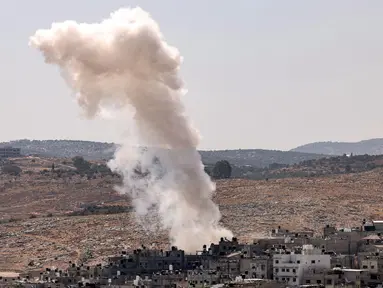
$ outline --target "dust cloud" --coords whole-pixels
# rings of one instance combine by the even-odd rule
[[[202,245],[217,241],[221,237],[232,237],[232,233],[220,225],[221,215],[218,206],[213,203],[212,196],[215,190],[215,186],[206,173],[197,149],[200,140],[198,132],[192,125],[185,112],[181,98],[186,92],[179,71],[182,59],[178,50],[166,43],[158,25],[148,13],[139,8],[125,8],[112,13],[109,18],[99,23],[88,24],[69,21],[52,24],[50,29],[38,30],[30,39],[30,45],[41,51],[47,63],[57,65],[60,69],[64,78],[76,95],[78,103],[90,119],[104,114],[117,115],[125,109],[133,109],[134,132],[130,131],[130,136],[126,138],[108,165],[123,176],[123,186],[116,188],[122,193],[128,193],[132,199],[138,220],[151,232],[164,229],[168,232],[171,243],[189,252],[194,252],[201,249]]]

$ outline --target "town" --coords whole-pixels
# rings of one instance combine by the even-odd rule
[[[204,246],[194,254],[188,254],[174,246],[168,251],[151,249],[143,246],[133,251],[121,251],[121,254],[109,258],[108,262],[91,267],[78,263],[68,263],[68,268],[64,272],[53,267],[45,270],[18,274],[3,275],[0,279],[0,287],[62,287],[211,287],[234,286],[249,287],[382,287],[383,271],[383,221],[369,221],[363,220],[360,227],[346,228],[336,228],[327,224],[323,229],[323,235],[316,237],[312,231],[291,231],[278,227],[270,232],[269,237],[255,240],[250,244],[240,243],[237,238],[227,239],[221,238],[219,242]]]

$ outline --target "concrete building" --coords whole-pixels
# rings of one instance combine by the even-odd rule
[[[366,271],[359,269],[348,269],[334,268],[326,272],[325,279],[325,287],[328,288],[344,287],[349,288],[355,288],[366,287],[364,284],[362,279],[368,274]]]
[[[303,276],[305,272],[311,269],[331,269],[330,259],[330,255],[322,254],[322,250],[314,248],[312,245],[304,245],[301,252],[287,251],[280,250],[278,254],[273,254],[273,266],[274,268],[273,279],[287,284],[292,286],[296,286],[301,285],[307,283],[303,283]]]
[[[187,273],[187,278],[188,284],[193,286],[194,287],[202,287],[214,285],[220,283],[221,273],[218,271],[198,270],[189,270]]]
[[[382,232],[383,232],[383,221],[381,220],[374,220],[372,221],[374,228],[375,226],[375,231]]]
[[[21,149],[19,148],[15,148],[10,146],[6,146],[4,147],[0,147],[0,158],[6,158],[19,157],[21,154]]]
[[[240,262],[240,274],[246,279],[271,279],[273,273],[272,266],[273,265],[272,260],[269,256],[256,256],[252,258],[242,258]]]
[[[310,238],[314,236],[314,232],[312,231],[291,231],[287,229],[284,229],[279,226],[277,227],[279,228],[273,229],[271,231],[270,236],[273,237],[284,237],[289,236],[293,238]]]

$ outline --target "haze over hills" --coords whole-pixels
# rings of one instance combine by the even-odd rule
[[[371,155],[378,155],[383,154],[383,138],[378,138],[374,139],[364,140],[357,142],[318,142],[306,144],[295,148],[289,151],[305,153],[312,153],[330,155],[340,155],[347,154],[362,155],[366,154]]]
[[[0,146],[11,145],[22,149],[22,153],[28,155],[37,155],[46,157],[69,158],[80,156],[90,160],[94,160],[111,159],[115,150],[117,145],[113,143],[107,143],[87,141],[65,140],[17,140],[13,141],[0,143]],[[324,158],[326,156],[310,153],[305,153],[289,151],[265,150],[261,149],[240,149],[236,150],[200,151],[204,164],[213,164],[220,160],[228,160],[232,165],[241,166],[247,165],[260,168],[267,167],[274,163],[290,165],[307,160]]]

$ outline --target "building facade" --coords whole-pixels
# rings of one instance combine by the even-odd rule
[[[316,269],[330,269],[331,265],[330,261],[331,259],[330,255],[323,254],[321,250],[315,248],[311,245],[303,245],[303,249],[299,253],[279,251],[281,252],[273,255],[273,267],[274,271],[273,276],[274,280],[278,281],[283,282],[289,285],[294,286],[302,285],[308,283],[303,283],[303,278],[304,274],[308,271],[312,271]]]

